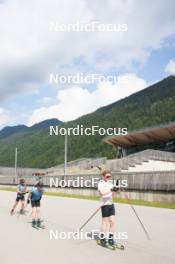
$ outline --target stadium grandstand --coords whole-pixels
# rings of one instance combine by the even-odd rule
[[[175,152],[175,133],[175,122],[173,122],[168,124],[155,127],[147,128],[135,131],[130,132],[126,135],[121,135],[108,137],[103,140],[106,143],[113,145],[117,150],[117,159],[109,160],[107,161],[107,165],[112,171],[127,172],[138,172],[171,171],[175,171]]]
[[[136,152],[141,151],[148,149],[160,150],[164,151],[175,152],[175,122],[173,122],[168,124],[160,126],[148,128],[143,129],[130,132],[126,135],[122,135],[112,136],[105,138],[103,141],[116,147],[117,148],[118,158],[123,157]]]

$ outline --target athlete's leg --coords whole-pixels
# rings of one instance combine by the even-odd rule
[[[102,217],[102,221],[101,225],[100,234],[99,238],[102,246],[106,246],[107,240],[107,235],[109,231],[110,226],[109,223],[109,217]]]
[[[115,216],[113,215],[109,217],[109,223],[110,227],[109,230],[110,233],[114,233],[115,231],[116,225]]]
[[[17,206],[19,202],[20,201],[15,201],[15,202],[12,209],[13,209],[14,211]]]
[[[106,235],[109,231],[110,226],[109,217],[102,217],[101,232],[105,234]]]
[[[109,218],[110,225],[110,229],[108,235],[108,243],[111,245],[115,245],[116,241],[115,243],[115,234],[116,226],[115,215],[111,215]]]
[[[36,212],[37,218],[37,226],[40,227],[41,227],[41,215],[40,206],[38,206],[37,209],[37,214]]]
[[[32,219],[35,220],[36,220],[37,216],[36,217],[36,212],[37,208],[36,207],[32,207]]]
[[[109,231],[110,226],[109,223],[109,218],[107,217],[102,217],[102,222],[101,226],[100,235],[101,244],[105,246],[107,242],[107,235]]]
[[[15,209],[19,202],[19,200],[16,200],[11,210],[11,214],[13,214]]]
[[[20,212],[21,214],[24,213],[24,209],[25,201],[23,198],[21,201],[21,207]]]
[[[36,221],[36,208],[33,204],[32,207],[32,226],[35,227],[37,222]]]
[[[25,200],[21,200],[21,208],[23,211],[25,204]]]
[[[40,207],[36,207],[36,218],[39,219],[40,219],[41,215]]]

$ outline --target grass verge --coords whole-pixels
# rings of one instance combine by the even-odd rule
[[[132,199],[131,201],[133,205],[147,206],[151,207],[164,208],[171,209],[175,209],[175,204],[166,203],[158,202],[152,202],[141,200],[136,200]],[[99,196],[90,196],[75,194],[67,194],[59,192],[45,192],[45,195],[50,196],[61,197],[72,198],[81,199],[90,200],[94,200],[98,201],[99,200]],[[127,199],[116,197],[118,198],[114,198],[114,202],[117,203],[129,204]],[[6,187],[4,188],[0,188],[0,190],[5,191],[10,191],[15,192],[16,190],[16,188],[12,187]]]

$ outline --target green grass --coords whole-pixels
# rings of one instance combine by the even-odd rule
[[[5,188],[1,187],[0,186],[0,191],[7,191],[16,192],[16,189],[18,188],[14,187],[3,187]]]
[[[169,203],[155,202],[155,201],[153,202],[141,200],[137,200],[133,199],[131,200],[132,204],[137,205],[147,206],[151,207],[164,208],[171,209],[175,209],[175,204]],[[123,203],[128,204],[128,200],[123,198],[114,198],[114,202]]]
[[[151,207],[164,208],[171,209],[175,209],[175,204],[166,203],[158,202],[151,202],[142,200],[138,200],[132,199],[131,201],[133,205],[147,206]],[[50,196],[60,197],[73,198],[79,199],[92,200],[98,201],[100,197],[98,196],[91,196],[75,194],[67,194],[59,192],[45,192],[45,195]],[[128,200],[123,198],[114,198],[114,202],[126,204],[128,204]],[[16,190],[16,188],[12,187],[8,187],[2,188],[1,186],[0,190],[5,191],[11,191],[15,192]]]

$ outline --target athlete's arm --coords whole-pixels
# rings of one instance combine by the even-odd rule
[[[111,193],[111,189],[110,191],[105,191],[99,190],[100,195],[103,196],[107,195]]]
[[[27,192],[25,191],[23,192],[19,190],[19,186],[17,189],[17,193],[21,195],[25,194]]]
[[[31,199],[31,195],[32,195],[31,191],[27,191],[29,192],[27,199],[27,203],[29,204]]]
[[[30,192],[28,187],[26,187],[25,192],[25,193],[29,193]]]
[[[17,189],[17,193],[22,195],[26,193],[25,192],[21,192],[19,189],[19,186]]]

